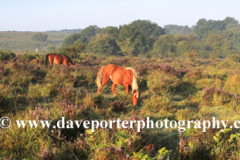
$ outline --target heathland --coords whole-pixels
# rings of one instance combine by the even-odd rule
[[[1,47],[0,54],[0,117],[7,116],[12,120],[12,125],[7,129],[0,129],[0,157],[5,159],[114,159],[239,159],[240,142],[238,129],[230,126],[234,126],[234,122],[239,119],[240,95],[239,42],[240,28],[237,20],[228,17],[222,21],[200,19],[193,28],[169,25],[162,28],[153,22],[140,20],[118,27],[107,27],[102,29],[95,26],[90,26],[76,33],[69,34],[56,45],[50,44],[49,33],[33,33],[29,37],[33,43],[45,44],[46,49],[38,47],[39,51],[35,53],[36,45],[31,49],[7,48]],[[178,128],[157,128],[151,129],[143,128],[140,133],[135,129],[113,127],[113,128],[97,129],[93,132],[83,127],[77,128],[76,124],[73,129],[42,128],[44,127],[32,128],[28,125],[24,128],[18,128],[15,120],[51,120],[53,125],[57,125],[57,120],[61,120],[63,116],[67,120],[114,120],[118,119],[125,120],[144,120],[148,117],[155,122],[159,119],[163,121],[167,118],[178,122],[182,120],[204,121],[213,119],[229,121],[225,130],[209,127],[204,133],[202,126],[192,125],[189,129],[185,123],[185,132],[179,132]],[[131,95],[126,95],[124,86],[116,86],[117,96],[113,96],[110,82],[103,87],[100,95],[96,95],[97,89],[95,82],[98,70],[103,66],[108,64],[114,64],[135,69],[137,73],[137,80],[139,88],[142,92],[140,96],[138,106],[133,106],[131,102]],[[61,65],[45,66],[45,57],[48,52],[53,52],[68,55],[74,63],[73,67]]]

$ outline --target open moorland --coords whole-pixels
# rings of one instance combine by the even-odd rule
[[[228,17],[223,20],[213,20],[199,19],[195,26],[191,27],[185,26],[167,25],[163,28],[148,20],[137,20],[125,26],[100,28],[96,26],[90,26],[84,29],[46,32],[0,32],[0,117],[9,117],[12,123],[8,129],[1,128],[9,121],[0,119],[0,159],[107,159],[111,160],[120,159],[143,160],[158,159],[162,160],[169,159],[197,159],[201,160],[206,159],[240,159],[240,134],[238,129],[240,116],[240,70],[239,66],[240,58],[240,23],[232,17]],[[141,92],[137,106],[132,106],[131,94],[126,94],[124,86],[116,86],[117,97],[112,94],[110,80],[103,88],[100,94],[96,93],[98,88],[95,82],[97,74],[101,67],[110,64],[114,64],[135,69],[137,73],[137,83]],[[45,57],[50,52],[67,55],[75,63],[72,67],[61,64],[45,65]],[[97,122],[118,121],[139,121],[133,126],[129,125],[119,126],[115,124],[96,128],[94,133],[90,128],[79,125],[80,121],[91,122],[90,126]],[[216,120],[220,123],[210,126],[209,122]],[[155,126],[147,125],[149,118]],[[50,125],[46,128],[46,120],[52,121]],[[165,122],[162,127],[160,121]],[[18,120],[23,120],[21,124]]]
[[[15,31],[0,31],[0,49],[6,49],[11,50],[15,52],[33,52],[37,49],[42,52],[45,51],[45,52],[50,50],[53,48],[59,47],[65,38],[70,35],[74,33],[78,33],[82,30],[80,29],[77,29],[73,30],[64,30],[58,31],[38,32],[33,32],[27,31],[23,32]],[[45,35],[45,39],[41,37],[39,38],[33,37],[37,35]]]
[[[36,53],[32,56],[4,53],[8,59],[0,61],[0,94],[1,98],[0,111],[0,116],[8,116],[12,121],[12,125],[7,129],[0,129],[0,157],[4,159],[110,159],[239,159],[240,135],[237,129],[229,128],[235,120],[239,120],[240,80],[240,74],[239,63],[228,59],[196,59],[186,54],[184,58],[170,58],[166,59],[154,58],[143,58],[128,56],[120,57],[108,56],[108,57],[91,54],[80,53],[77,57],[72,59],[75,64],[73,67],[61,65],[45,66],[44,61],[45,54]],[[210,120],[214,117],[219,120],[228,120],[228,126],[222,133],[220,129],[208,128],[204,133],[202,128],[194,124],[189,129],[185,123],[185,132],[179,132],[178,128],[145,128],[138,132],[136,124],[133,129],[117,127],[103,129],[99,128],[94,132],[83,127],[78,128],[74,123],[74,129],[62,128],[63,129],[52,128],[63,116],[68,120],[115,120],[119,118],[123,120],[146,120],[146,116],[155,122],[164,119],[179,121],[184,120]],[[115,64],[134,68],[138,76],[137,81],[142,92],[137,106],[132,106],[131,95],[126,95],[124,86],[116,86],[117,96],[113,96],[109,82],[105,85],[100,94],[96,94],[97,88],[95,81],[98,70],[103,66],[109,64]],[[23,128],[18,128],[16,120],[52,120],[50,129],[39,126],[36,128],[27,125]]]

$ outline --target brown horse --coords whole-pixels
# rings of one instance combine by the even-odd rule
[[[137,106],[137,102],[139,98],[141,91],[138,91],[138,86],[136,77],[136,73],[134,69],[132,68],[126,68],[112,64],[109,64],[109,65],[101,67],[102,68],[98,71],[97,76],[96,82],[98,87],[98,91],[97,93],[99,94],[103,86],[111,79],[112,83],[111,89],[114,95],[116,96],[115,87],[116,83],[118,85],[124,85],[125,87],[126,92],[128,95],[129,90],[129,86],[133,87],[132,88],[132,99],[133,105]]]
[[[47,53],[45,60],[45,65],[47,66],[48,59],[50,62],[51,67],[52,65],[53,60],[55,62],[53,63],[59,64],[63,64],[67,66],[67,64],[68,62],[70,66],[73,66],[73,63],[70,58],[65,55],[60,55],[52,53],[48,54]]]

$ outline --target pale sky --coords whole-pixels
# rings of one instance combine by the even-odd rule
[[[69,29],[83,29],[91,25],[96,25],[99,27],[116,26],[128,24],[135,20],[149,20],[156,23],[162,27],[169,24],[182,25],[187,25],[190,27],[195,24],[199,19],[204,18],[208,20],[222,20],[228,17],[232,17],[239,21],[240,21],[240,0],[0,0],[0,31],[43,31]]]

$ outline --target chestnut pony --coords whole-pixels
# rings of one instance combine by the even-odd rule
[[[111,64],[109,64],[109,65],[101,67],[102,68],[98,71],[97,76],[96,82],[98,87],[98,91],[97,93],[99,94],[103,86],[111,79],[112,83],[111,89],[114,95],[116,96],[115,87],[116,83],[118,85],[124,85],[125,87],[126,92],[128,95],[129,90],[129,86],[133,87],[132,88],[132,101],[133,105],[137,106],[137,102],[139,98],[141,91],[138,91],[138,86],[137,82],[136,73],[134,69],[132,68],[125,68],[117,65]]]
[[[65,55],[60,55],[52,53],[46,55],[45,64],[47,67],[47,63],[48,59],[50,61],[50,65],[52,65],[53,60],[55,62],[53,63],[59,64],[63,64],[67,66],[67,62],[68,64],[69,62],[70,66],[73,66],[73,63],[70,58]]]

